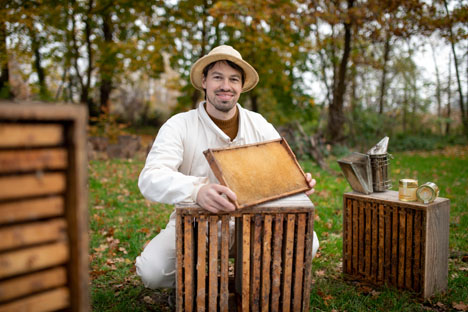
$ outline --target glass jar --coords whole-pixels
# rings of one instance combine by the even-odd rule
[[[434,183],[430,182],[427,182],[418,187],[417,192],[416,190],[417,199],[425,204],[431,203],[432,202],[437,198],[439,194],[439,190],[438,186]]]
[[[418,186],[418,180],[412,179],[400,179],[399,182],[399,200],[409,202],[418,200],[417,199],[416,193]]]

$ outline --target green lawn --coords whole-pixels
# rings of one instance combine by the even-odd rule
[[[321,244],[318,255],[313,262],[313,285],[311,295],[311,310],[316,311],[448,311],[468,309],[468,251],[468,203],[468,146],[459,146],[431,152],[410,152],[394,154],[390,169],[395,191],[400,178],[417,178],[420,184],[429,181],[435,182],[441,190],[440,196],[449,198],[451,202],[449,277],[447,292],[424,301],[409,292],[383,287],[372,287],[361,283],[343,280],[341,272],[342,236],[342,194],[352,190],[341,174],[335,158],[328,159],[332,172],[323,171],[311,162],[301,162],[305,171],[312,172],[317,181],[316,193],[310,197],[316,206],[315,228]],[[146,290],[135,273],[134,260],[145,244],[164,227],[172,210],[171,206],[151,203],[143,198],[137,187],[137,179],[145,161],[141,160],[110,160],[90,161],[89,168],[90,245],[90,264],[92,307],[94,311],[172,311],[167,302],[168,290]]]

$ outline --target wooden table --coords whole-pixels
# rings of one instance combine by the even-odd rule
[[[314,206],[305,194],[297,195],[224,214],[212,214],[193,203],[183,203],[176,206],[177,223],[176,228],[177,269],[176,285],[177,311],[207,310],[212,311],[240,310],[245,311],[309,311],[313,236]],[[234,256],[229,256],[230,237],[234,238]],[[230,228],[235,228],[234,234]]]
[[[377,284],[386,284],[414,291],[426,298],[438,292],[445,290],[447,286],[448,266],[449,220],[450,200],[438,197],[433,203],[425,204],[418,202],[404,202],[398,200],[398,191],[387,191],[368,195],[354,192],[344,194],[343,203],[343,271],[347,277]]]

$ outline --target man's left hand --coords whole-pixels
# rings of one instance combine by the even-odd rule
[[[315,191],[314,186],[315,188],[316,182],[316,180],[312,178],[311,174],[310,173],[306,173],[306,181],[308,182],[310,189],[304,193],[308,196],[314,193]]]

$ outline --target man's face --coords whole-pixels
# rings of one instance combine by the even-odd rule
[[[235,106],[240,96],[242,89],[242,77],[240,72],[231,67],[225,62],[217,62],[208,72],[206,77],[203,78],[202,85],[206,92],[207,105],[210,105],[218,111],[224,113],[230,112]]]

